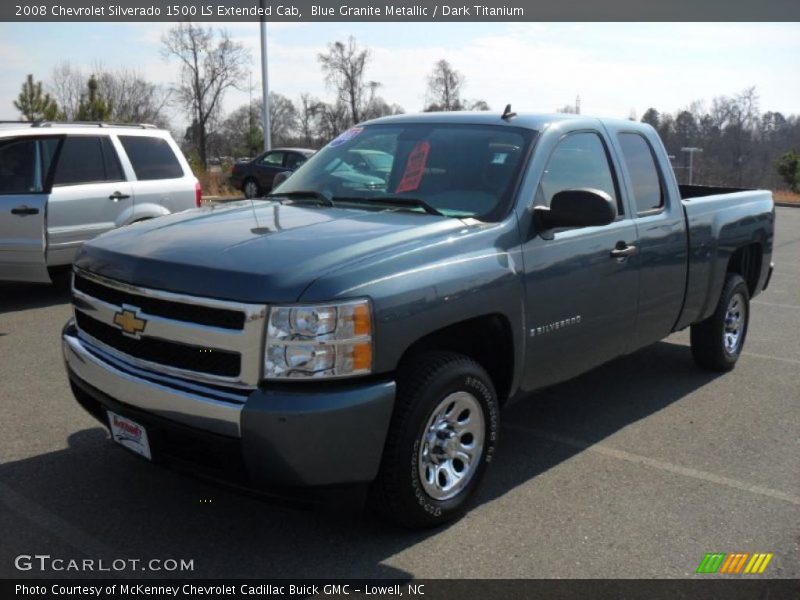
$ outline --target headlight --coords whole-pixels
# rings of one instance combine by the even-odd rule
[[[372,368],[372,327],[369,300],[359,300],[332,304],[286,307],[271,307],[268,325],[264,358],[264,378],[272,379],[313,377],[318,378],[342,377],[370,373]]]

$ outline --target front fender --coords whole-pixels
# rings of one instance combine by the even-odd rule
[[[418,248],[365,262],[320,278],[305,291],[300,300],[317,302],[345,298],[369,297],[373,302],[375,329],[375,348],[374,369],[375,373],[389,373],[395,370],[404,353],[418,340],[445,327],[486,315],[501,315],[508,321],[513,336],[514,350],[513,390],[524,361],[524,289],[520,273],[522,269],[516,220],[504,223],[464,229],[462,239],[455,235]]]
[[[169,210],[163,206],[153,203],[145,203],[139,204],[135,203],[134,205],[128,208],[119,215],[115,221],[115,226],[119,227],[130,224],[139,220],[153,218],[171,214]]]

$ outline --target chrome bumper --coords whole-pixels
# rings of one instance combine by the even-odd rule
[[[232,437],[241,437],[241,414],[247,395],[228,392],[142,370],[122,362],[79,338],[73,329],[68,326],[62,336],[63,355],[68,369],[76,376],[93,387],[123,403],[152,413],[159,416],[194,427]]]

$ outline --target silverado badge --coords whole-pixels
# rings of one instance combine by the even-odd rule
[[[134,307],[123,306],[121,310],[115,313],[113,320],[114,324],[119,327],[124,334],[134,338],[139,339],[147,324],[147,320],[138,317],[139,309]]]

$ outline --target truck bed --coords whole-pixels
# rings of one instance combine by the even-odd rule
[[[757,295],[766,283],[771,261],[775,213],[771,191],[692,185],[679,185],[685,215],[688,235],[688,264],[687,287],[683,310],[675,329],[681,329],[712,314],[723,285],[726,273],[732,257],[737,261],[743,261],[742,265],[750,290],[751,297]]]

